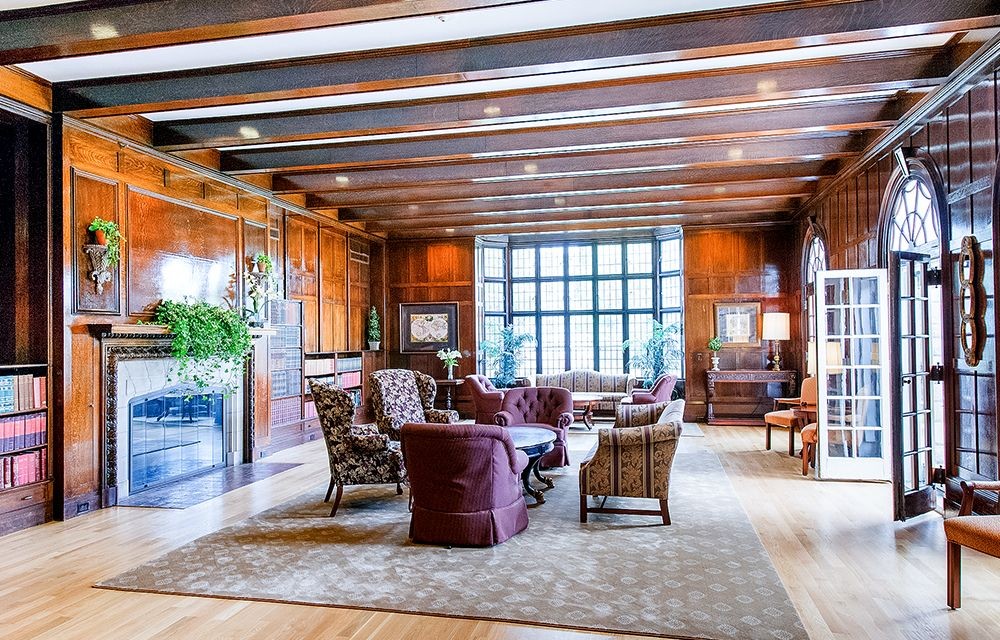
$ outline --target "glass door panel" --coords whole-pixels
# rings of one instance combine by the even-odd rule
[[[826,320],[818,325],[818,356],[819,386],[817,475],[824,479],[890,480],[891,473],[889,404],[883,393],[889,371],[888,340],[883,337],[888,328],[886,272],[877,270],[823,271],[817,274],[817,313]]]

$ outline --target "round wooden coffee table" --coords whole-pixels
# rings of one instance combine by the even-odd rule
[[[604,398],[603,394],[587,392],[573,392],[572,396],[574,412],[581,412],[580,417],[588,430],[592,430],[593,426],[593,404],[599,402]]]
[[[535,499],[538,504],[543,504],[545,500],[543,490],[536,489],[530,485],[529,476],[533,473],[538,480],[546,484],[549,489],[555,485],[551,479],[540,475],[538,468],[539,462],[544,455],[553,450],[556,434],[552,431],[541,427],[513,426],[507,428],[516,449],[523,451],[528,457],[529,462],[522,472],[521,478],[524,491]]]

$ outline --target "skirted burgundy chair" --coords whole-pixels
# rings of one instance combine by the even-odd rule
[[[494,415],[501,410],[501,406],[504,395],[502,391],[497,390],[487,377],[479,374],[465,376],[465,386],[469,391],[476,409],[476,416],[475,420],[477,424],[494,425]]]
[[[677,380],[675,376],[665,374],[658,377],[650,389],[634,390],[631,396],[631,402],[634,404],[651,404],[661,402],[669,402]]]
[[[569,465],[568,449],[566,443],[568,430],[574,419],[572,394],[568,389],[556,387],[526,387],[509,389],[504,395],[501,410],[495,415],[495,423],[503,427],[518,426],[528,426],[545,428],[555,432],[556,438],[553,450],[541,458],[540,465],[547,467],[560,467]]]
[[[329,487],[324,501],[329,502],[335,486],[336,494],[330,516],[335,516],[341,501],[344,485],[373,484],[396,484],[396,494],[402,494],[402,483],[406,483],[407,477],[399,442],[390,440],[387,435],[379,433],[374,425],[353,425],[355,406],[350,395],[336,386],[311,379],[309,383],[327,448],[331,475]]]
[[[501,543],[525,529],[528,524],[528,516],[519,476],[528,463],[528,456],[514,448],[510,435],[502,427],[486,425],[450,425],[409,423],[402,427],[402,451],[408,468],[412,506],[410,537],[414,542],[446,545],[489,546]]]

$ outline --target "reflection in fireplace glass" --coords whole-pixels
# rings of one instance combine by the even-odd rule
[[[172,388],[132,399],[129,403],[130,429],[130,491],[132,493],[218,466],[224,466],[226,461],[224,423],[225,413],[224,390],[216,388],[194,390],[182,387]]]

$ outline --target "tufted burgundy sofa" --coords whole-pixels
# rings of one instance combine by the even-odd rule
[[[466,386],[469,391],[476,409],[476,424],[494,425],[494,415],[501,410],[501,406],[504,395],[502,391],[497,390],[487,377],[479,374],[465,376]]]
[[[472,546],[490,546],[501,543],[528,527],[528,515],[520,481],[520,474],[529,462],[523,451],[516,450],[506,429],[490,425],[452,425],[408,423],[402,427],[402,452],[408,469],[412,511],[409,535],[414,542],[436,544]]]
[[[556,387],[524,387],[511,389],[505,393],[500,411],[495,416],[496,424],[506,427],[513,426],[529,426],[546,428],[556,433],[555,448],[541,459],[540,464],[547,467],[560,467],[569,465],[568,449],[565,443],[569,426],[573,423],[573,402],[571,392],[564,388]]]
[[[634,404],[651,404],[661,402],[669,402],[677,380],[675,376],[665,374],[658,377],[651,388],[647,390],[633,390],[630,401]]]

